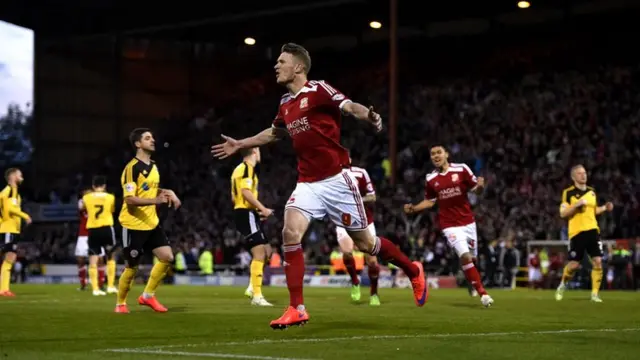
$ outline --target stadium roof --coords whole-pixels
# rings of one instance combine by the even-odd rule
[[[282,0],[256,1],[244,0],[199,2],[193,1],[169,2],[131,2],[111,0],[68,0],[64,1],[44,0],[4,0],[0,6],[0,18],[18,25],[34,29],[39,37],[54,40],[64,40],[76,38],[89,38],[119,31],[131,35],[167,37],[182,40],[194,40],[238,43],[248,36],[255,37],[258,41],[281,42],[285,37],[297,41],[320,36],[351,35],[361,36],[371,20],[380,21],[384,27],[388,25],[389,0],[312,0],[290,1]],[[424,32],[428,25],[437,22],[466,19],[478,19],[494,21],[500,17],[520,11],[517,6],[518,0],[494,0],[488,1],[466,0],[446,1],[398,0],[399,26]],[[611,5],[628,2],[624,0],[531,0],[530,14],[541,14],[561,16],[569,9],[596,3]]]

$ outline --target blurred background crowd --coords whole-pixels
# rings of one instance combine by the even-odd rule
[[[434,273],[444,275],[457,273],[457,262],[438,229],[435,211],[407,217],[401,210],[404,203],[418,201],[423,195],[424,175],[432,170],[428,147],[436,142],[448,145],[452,162],[466,162],[477,175],[486,177],[487,189],[481,196],[469,195],[479,224],[481,266],[492,282],[496,272],[527,265],[529,240],[567,240],[567,229],[558,212],[562,189],[570,185],[569,169],[576,164],[584,164],[600,201],[612,201],[616,209],[599,217],[603,239],[635,239],[640,230],[640,60],[616,47],[630,39],[617,35],[594,40],[591,33],[533,36],[515,44],[478,44],[471,39],[428,43],[429,54],[421,55],[426,45],[423,41],[401,47],[401,59],[397,137],[397,183],[392,185],[387,131],[380,134],[349,118],[343,119],[342,144],[351,151],[353,163],[368,169],[379,197],[374,210],[377,231],[389,237],[414,259],[420,260]],[[180,210],[161,209],[162,222],[176,251],[184,252],[188,263],[196,264],[199,252],[210,248],[217,264],[247,266],[247,254],[233,224],[229,177],[234,167],[241,161],[238,157],[223,161],[212,160],[208,147],[220,140],[220,133],[243,138],[271,125],[282,90],[275,86],[269,66],[228,89],[229,99],[173,111],[153,124],[157,142],[157,161],[165,186],[173,189],[184,202]],[[314,68],[310,78],[321,77],[356,101],[374,105],[383,115],[388,113],[388,70],[384,48],[347,53],[335,52],[328,55],[333,62],[320,61],[326,69]],[[123,138],[120,144],[68,174],[37,186],[26,184],[23,196],[28,203],[74,204],[94,174],[108,174],[110,190],[119,194],[120,173],[133,152]],[[283,141],[264,148],[259,168],[261,201],[277,211],[263,226],[276,251],[280,244],[284,204],[296,184],[296,161],[289,141]],[[31,263],[72,263],[78,223],[66,222],[38,225],[31,230],[31,241],[21,255]],[[330,264],[329,257],[337,245],[332,223],[320,222],[313,225],[305,237],[306,258],[309,264]],[[552,271],[562,266],[566,248],[535,246],[552,257]],[[640,255],[631,241],[630,253],[617,260],[640,270]],[[21,112],[10,112],[4,123],[24,124]],[[612,246],[609,257],[612,261],[616,247]]]

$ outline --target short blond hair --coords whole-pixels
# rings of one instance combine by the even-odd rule
[[[303,63],[305,75],[309,73],[311,66],[311,58],[309,53],[303,46],[293,43],[286,43],[281,48],[281,53],[288,53]]]

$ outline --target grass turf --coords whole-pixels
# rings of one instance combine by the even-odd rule
[[[477,298],[470,298],[464,290],[433,290],[425,308],[415,308],[410,290],[381,289],[382,307],[368,307],[367,289],[363,288],[362,303],[351,303],[348,289],[306,288],[305,299],[311,318],[306,326],[276,332],[268,326],[269,321],[280,316],[288,301],[286,288],[265,288],[265,296],[277,306],[273,308],[252,307],[243,295],[244,287],[216,287],[162,286],[158,298],[171,312],[159,314],[137,305],[136,299],[142,290],[141,286],[133,287],[129,299],[131,314],[114,314],[115,295],[92,298],[90,291],[80,292],[67,285],[13,285],[17,298],[0,298],[0,358],[10,360],[63,359],[68,360],[127,359],[146,360],[211,358],[254,359],[396,359],[570,359],[637,359],[640,342],[640,313],[637,309],[640,293],[624,292],[603,292],[601,304],[590,303],[588,292],[567,291],[563,302],[555,302],[553,292],[521,290],[511,291],[495,290],[492,294],[496,302],[492,308],[484,309]]]

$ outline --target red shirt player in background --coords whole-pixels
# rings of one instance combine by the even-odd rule
[[[341,250],[344,264],[351,279],[352,283],[351,297],[353,301],[359,301],[361,297],[360,286],[355,260],[353,256],[354,243],[344,227],[340,226],[336,226],[336,237]],[[365,206],[365,210],[367,221],[367,230],[375,237],[376,231],[373,219],[373,205],[376,200],[376,194],[370,177],[367,171],[363,168],[353,166],[348,170],[357,181],[358,190]],[[372,306],[379,306],[380,302],[377,291],[378,289],[378,279],[380,270],[376,255],[365,254],[365,259],[367,266],[370,283],[370,300],[369,304]]]
[[[484,179],[476,177],[468,166],[464,164],[449,163],[447,150],[441,144],[431,147],[431,160],[436,169],[426,176],[425,189],[425,200],[416,205],[408,204],[404,206],[405,213],[410,214],[429,209],[438,204],[438,215],[439,225],[449,244],[456,252],[460,259],[462,268],[467,280],[481,296],[481,302],[486,307],[493,305],[493,300],[487,293],[483,286],[480,275],[474,264],[474,259],[477,255],[477,233],[475,219],[468,198],[467,193],[471,191],[478,192],[484,188]]]
[[[86,226],[87,222],[87,214],[82,203],[82,197],[91,190],[86,189],[82,193],[81,198],[78,202],[79,221],[78,236],[75,251],[75,255],[77,260],[78,274],[80,285],[79,290],[85,290],[87,283],[87,273],[86,260],[89,256],[88,237],[88,231]],[[105,269],[102,262],[99,269],[100,288],[104,284],[105,274]]]
[[[531,289],[542,288],[543,277],[542,275],[540,258],[538,249],[534,248],[532,253],[529,254],[528,259],[528,274],[529,286]]]
[[[360,250],[371,255],[378,255],[400,267],[411,280],[416,304],[422,307],[427,299],[427,288],[421,263],[411,261],[388,239],[373,236],[367,229],[367,221],[364,206],[353,175],[345,170],[350,166],[348,152],[340,143],[341,114],[346,114],[373,125],[379,132],[382,127],[381,117],[371,109],[351,101],[343,94],[323,81],[308,81],[307,76],[311,66],[311,59],[307,50],[299,45],[290,43],[283,46],[275,68],[277,82],[287,88],[288,92],[282,96],[277,115],[271,127],[252,137],[238,140],[223,135],[225,142],[212,147],[213,156],[223,159],[243,148],[258,147],[275,141],[287,134],[291,137],[298,161],[298,183],[285,207],[283,241],[286,282],[290,295],[290,305],[281,317],[271,322],[270,326],[275,329],[283,329],[293,325],[302,325],[310,319],[303,302],[303,283],[305,267],[301,240],[312,219],[320,220],[327,216],[338,226],[343,226]]]

